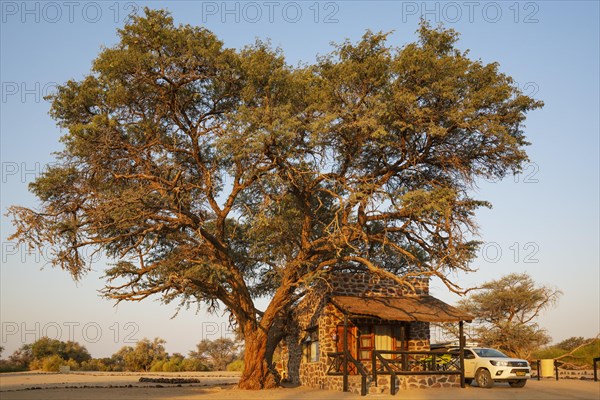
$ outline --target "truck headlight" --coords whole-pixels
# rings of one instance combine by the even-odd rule
[[[507,363],[509,362],[503,361],[490,360],[490,363],[494,366],[506,366],[510,365]]]

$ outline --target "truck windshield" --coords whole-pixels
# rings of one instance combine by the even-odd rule
[[[506,358],[507,356],[501,352],[497,350],[488,348],[479,348],[477,349],[471,349],[480,357],[486,358],[493,357],[502,357]]]

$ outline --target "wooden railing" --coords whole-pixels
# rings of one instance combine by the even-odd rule
[[[357,372],[361,375],[361,396],[365,396],[367,393],[367,378],[369,374],[364,367],[363,364],[358,361],[348,352],[336,352],[332,353],[328,353],[327,374],[330,375],[344,375],[344,387],[344,391],[347,391],[347,373],[345,376],[344,373],[344,365],[346,362],[346,369],[353,366]]]
[[[459,353],[455,351],[449,352],[403,351],[372,350],[371,369],[372,380],[377,386],[377,375],[390,375],[390,392],[393,396],[396,392],[396,375],[462,375]],[[369,374],[364,365],[355,359],[351,354],[342,352],[328,353],[327,375],[344,375],[344,363],[347,359],[347,372],[353,375],[357,373],[361,375],[361,395],[366,395],[367,389],[367,378]],[[347,390],[347,384],[345,379],[344,390]]]
[[[372,380],[377,385],[377,374],[390,374],[390,392],[393,396],[396,392],[396,375],[462,375],[459,352],[443,352],[407,351],[398,351],[372,350]]]
[[[334,353],[327,353],[328,358],[327,365],[327,375],[343,375],[343,366],[344,356],[343,358],[344,352],[336,352]]]

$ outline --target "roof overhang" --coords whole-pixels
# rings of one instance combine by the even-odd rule
[[[424,295],[422,296],[390,297],[372,297],[334,296],[330,299],[333,304],[342,311],[356,317],[373,317],[388,321],[431,322],[447,322],[472,321],[474,317],[430,295]]]

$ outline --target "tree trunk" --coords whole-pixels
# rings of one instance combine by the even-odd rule
[[[273,371],[270,366],[275,348],[268,339],[268,335],[260,330],[254,332],[245,334],[244,371],[238,385],[240,389],[255,390],[274,388],[278,386],[279,382],[278,376]]]
[[[273,364],[273,355],[276,348],[284,336],[286,323],[290,317],[287,307],[290,301],[290,295],[295,286],[284,280],[272,299],[270,304],[263,314],[260,321],[245,319],[245,323],[240,323],[245,342],[244,365],[244,371],[237,387],[243,389],[256,390],[274,388],[280,384],[280,377]]]

